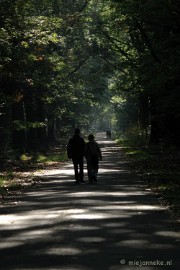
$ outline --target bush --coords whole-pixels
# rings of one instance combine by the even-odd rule
[[[130,127],[125,133],[125,135],[128,141],[131,142],[134,146],[141,147],[147,146],[149,143],[149,131],[148,133],[147,129],[143,129],[137,125]]]

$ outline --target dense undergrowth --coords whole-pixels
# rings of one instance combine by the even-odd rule
[[[143,147],[138,146],[134,143],[128,141],[124,139],[118,139],[118,144],[122,146],[124,151],[130,162],[130,166],[140,175],[147,181],[149,186],[153,191],[157,193],[169,207],[173,209],[175,216],[180,217],[180,168],[179,164],[180,158],[180,150],[173,146],[164,147],[162,146],[149,146]]]

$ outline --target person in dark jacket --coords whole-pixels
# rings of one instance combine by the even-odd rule
[[[87,168],[89,181],[90,183],[97,182],[97,175],[99,167],[99,160],[102,160],[102,157],[100,148],[98,144],[94,139],[94,135],[92,134],[91,133],[88,137],[89,142],[86,144],[85,149],[85,155],[87,162]]]
[[[76,183],[84,182],[84,163],[83,159],[84,155],[85,143],[84,139],[80,136],[80,131],[79,129],[75,129],[75,133],[73,137],[71,138],[70,139],[67,146],[67,154],[69,159],[72,159],[74,167],[75,177]]]

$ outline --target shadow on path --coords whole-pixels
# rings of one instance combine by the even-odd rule
[[[120,269],[125,270],[141,268],[147,270],[163,269],[174,270],[180,270],[179,255],[179,234],[178,230],[179,224],[171,219],[167,209],[159,204],[156,198],[141,179],[134,173],[130,171],[121,154],[120,148],[112,141],[106,141],[101,136],[101,144],[103,155],[103,160],[100,165],[98,184],[74,185],[73,169],[71,163],[67,163],[65,167],[59,170],[49,171],[40,185],[19,198],[20,203],[15,207],[5,208],[0,216],[0,269],[17,270],[54,270],[58,269],[79,270],[107,269],[114,270]]]

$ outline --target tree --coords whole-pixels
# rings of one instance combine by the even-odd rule
[[[151,143],[158,143],[162,141],[167,142],[167,140],[172,143],[178,144],[179,139],[179,134],[177,128],[179,121],[179,95],[177,90],[179,87],[179,77],[176,72],[179,68],[179,52],[178,48],[179,32],[179,18],[177,15],[179,11],[179,5],[174,1],[132,1],[111,1],[111,13],[108,9],[109,24],[102,22],[100,29],[106,40],[106,44],[114,53],[116,61],[112,61],[113,58],[105,58],[116,71],[115,78],[119,77],[115,88],[116,94],[118,90],[120,96],[126,95],[128,100],[128,96],[136,97],[136,102],[139,113],[139,117],[137,122],[144,128],[148,126],[150,120],[151,132]],[[104,20],[108,21],[103,17]]]
[[[102,78],[97,90],[97,81],[101,73],[97,78],[98,69],[103,67],[94,51],[94,43],[89,42],[87,31],[92,27],[87,23],[88,19],[84,15],[89,1],[73,1],[67,3],[58,1],[42,1],[38,2],[29,0],[25,3],[21,1],[9,1],[3,3],[2,16],[4,19],[2,34],[6,37],[2,45],[4,50],[2,62],[3,70],[1,83],[3,91],[2,103],[6,96],[11,109],[6,114],[11,120],[8,128],[13,148],[36,149],[46,146],[48,141],[56,139],[57,133],[56,129],[59,127],[61,133],[67,131],[69,126],[73,126],[81,122],[83,126],[87,126],[89,121],[87,116],[92,110],[93,106],[98,100],[105,86],[103,78]],[[10,44],[8,48],[6,43]],[[12,110],[12,114],[8,113]]]
[[[1,2],[0,43],[1,54],[0,65],[0,85],[1,89],[0,102],[0,136],[5,148],[9,147],[33,150],[39,148],[47,148],[49,143],[66,134],[77,125],[85,129],[89,129],[94,126],[98,127],[95,112],[99,114],[99,128],[106,125],[102,117],[107,118],[108,110],[113,112],[114,123],[118,123],[118,128],[125,129],[132,125],[136,124],[146,131],[151,127],[150,143],[168,142],[179,144],[179,96],[179,34],[179,5],[174,0],[158,1],[153,0],[147,1],[136,0],[124,1],[107,0],[101,1],[93,0],[73,1],[47,0],[35,1],[10,0]]]

